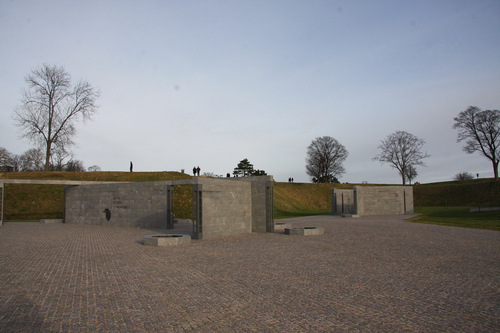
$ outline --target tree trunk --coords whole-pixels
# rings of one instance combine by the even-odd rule
[[[495,182],[499,181],[498,180],[498,169],[499,163],[497,162],[493,162],[494,179]]]
[[[45,167],[44,171],[50,171],[50,162],[51,152],[51,143],[49,140],[46,145],[46,150],[45,163]]]

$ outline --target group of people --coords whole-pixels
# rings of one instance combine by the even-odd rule
[[[294,179],[293,178],[289,178],[288,181],[288,182],[293,183],[294,181]]]

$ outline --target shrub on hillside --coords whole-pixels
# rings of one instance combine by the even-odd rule
[[[474,179],[474,177],[471,173],[467,172],[459,172],[461,173],[457,173],[454,177],[454,180],[459,181],[470,180]]]

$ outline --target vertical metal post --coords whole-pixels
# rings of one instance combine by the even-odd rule
[[[353,196],[354,204],[353,202],[354,209],[353,214],[359,214],[358,209],[358,199],[357,190],[355,187],[353,190]]]
[[[0,203],[0,225],[3,225],[4,200],[4,183],[0,183]]]
[[[274,232],[274,199],[273,186],[273,182],[266,182],[266,232]]]
[[[406,204],[406,192],[404,189],[403,193],[404,205],[404,213],[405,215],[407,211]]]
[[[332,214],[334,215],[338,214],[337,211],[337,192],[336,194],[335,189],[333,189],[332,192],[332,198],[333,196],[332,203]]]
[[[193,187],[193,239],[203,239],[203,222],[202,199],[202,184],[194,184]]]
[[[341,196],[341,202],[342,212],[340,213],[344,214],[345,213],[344,206],[344,193],[342,193]]]
[[[173,210],[174,186],[172,185],[167,185],[167,229],[174,229],[174,215]]]

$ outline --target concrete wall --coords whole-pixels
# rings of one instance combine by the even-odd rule
[[[163,181],[155,182],[72,186],[65,189],[65,222],[70,223],[149,228],[160,228],[164,229],[173,227],[172,219],[173,209],[171,202],[175,192],[175,185],[193,185],[193,238],[211,238],[251,232],[274,232],[272,191],[273,187],[273,176],[262,176],[260,177],[249,177],[218,179],[196,177],[190,180]]]
[[[356,193],[357,201],[357,215],[395,215],[413,213],[413,186],[355,186],[354,189]]]
[[[69,186],[65,188],[65,223],[131,227],[150,228],[166,228],[167,214],[166,182],[146,182],[141,183],[100,184],[92,185]],[[108,216],[105,214],[108,209]]]
[[[413,213],[414,209],[413,196],[413,186],[354,186],[353,190],[344,190],[332,189],[332,213],[337,215],[342,214],[369,215],[391,215],[408,214]],[[344,211],[342,211],[341,201],[343,195],[344,202]]]
[[[204,239],[252,232],[252,219],[251,182],[239,182],[223,181],[216,179],[207,179],[199,184],[194,185],[195,196],[198,196],[198,213],[194,222],[200,225],[200,229],[196,238],[204,238]]]
[[[252,232],[274,232],[274,221],[273,214],[274,210],[273,201],[274,203],[273,193],[274,181],[272,176],[257,176],[253,177],[239,177],[229,178],[227,180],[243,182],[251,182],[252,219]]]

